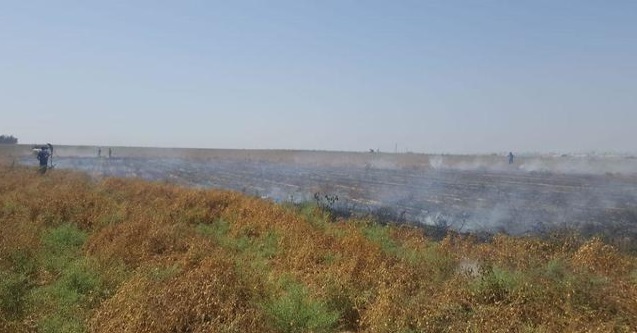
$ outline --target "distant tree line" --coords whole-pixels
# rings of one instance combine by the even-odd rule
[[[11,135],[7,136],[8,135],[0,135],[0,144],[16,144],[18,143],[18,139],[15,137]]]

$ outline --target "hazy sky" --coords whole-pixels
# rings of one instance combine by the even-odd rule
[[[298,1],[0,1],[0,134],[14,135],[23,143],[222,148],[368,150],[394,151],[397,143],[399,151],[461,153],[519,151],[555,152],[592,151],[637,152],[637,1],[562,1],[558,0],[502,1]]]

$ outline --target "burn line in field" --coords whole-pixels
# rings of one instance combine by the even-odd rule
[[[425,214],[443,214],[474,217],[478,223],[492,224],[498,221],[509,221],[516,218],[526,219],[518,223],[534,224],[538,221],[551,223],[555,220],[579,219],[590,222],[592,218],[599,218],[598,213],[606,211],[623,216],[636,207],[637,181],[634,177],[609,177],[602,175],[570,175],[562,174],[455,170],[408,170],[346,167],[320,167],[285,165],[265,162],[249,163],[242,161],[191,161],[176,159],[155,159],[133,158],[103,159],[89,158],[60,158],[57,162],[61,168],[79,169],[95,176],[140,177],[151,180],[167,179],[191,186],[223,188],[275,196],[283,200],[291,196],[310,198],[313,191],[325,189],[339,195],[345,203],[350,202],[353,206],[368,205],[367,210],[390,206],[416,220],[422,220]]]

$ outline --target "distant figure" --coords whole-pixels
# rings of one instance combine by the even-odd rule
[[[53,163],[54,149],[53,145],[51,143],[47,143],[48,149],[49,147],[50,161],[50,168],[52,168],[54,167]]]
[[[514,156],[512,152],[511,152],[508,154],[509,164],[513,164],[514,158]]]
[[[101,148],[98,148],[98,158],[101,157]]]
[[[108,150],[108,158],[110,159],[112,155],[112,150],[110,147]]]
[[[43,174],[47,171],[49,155],[48,147],[44,146],[42,147],[41,147],[37,155],[37,159],[39,160],[39,166],[40,164],[39,171],[42,175]]]

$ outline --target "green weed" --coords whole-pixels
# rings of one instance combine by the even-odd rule
[[[230,224],[222,219],[216,219],[213,223],[209,224],[205,223],[200,223],[196,225],[195,229],[198,234],[208,237],[212,237],[217,240],[221,240],[222,238],[226,237],[230,229]]]
[[[101,279],[90,263],[85,259],[81,259],[70,263],[62,273],[59,279],[59,283],[61,284],[61,288],[75,292],[81,295],[89,295],[98,292],[101,286]]]
[[[10,261],[12,265],[13,270],[19,273],[23,273],[27,275],[34,273],[37,269],[37,263],[35,259],[29,250],[18,250],[12,252],[9,256]]]
[[[87,238],[87,234],[72,224],[67,223],[51,229],[45,232],[42,238],[42,240],[47,249],[57,254],[62,254],[75,251],[81,247]]]
[[[258,254],[261,258],[268,259],[273,258],[277,254],[278,250],[278,243],[279,237],[274,231],[270,231],[265,234],[265,236],[258,240],[256,246],[256,250]]]
[[[42,265],[47,269],[57,272],[61,272],[65,270],[68,265],[80,255],[80,250],[88,235],[71,224],[64,224],[57,227],[47,230],[43,233],[41,238],[44,245],[44,250],[41,256]]]
[[[264,307],[266,312],[273,322],[276,329],[281,332],[293,333],[302,332],[330,332],[336,325],[340,315],[337,311],[330,310],[325,302],[311,298],[303,285],[287,280],[284,284],[284,292],[281,297],[273,299],[266,303]]]
[[[69,263],[53,283],[34,289],[30,296],[30,302],[35,308],[48,309],[45,316],[39,319],[38,324],[42,332],[85,332],[83,320],[87,315],[90,309],[104,298],[101,279],[90,263],[85,259],[79,259]]]
[[[73,316],[63,315],[59,313],[56,313],[41,320],[38,324],[39,332],[46,333],[58,333],[62,332],[67,333],[81,333],[86,332],[85,326],[81,320]]]
[[[521,285],[522,275],[519,273],[494,266],[482,267],[480,277],[471,285],[471,289],[478,298],[480,300],[487,303],[498,303],[504,301]]]
[[[390,233],[391,227],[373,223],[366,226],[363,230],[364,235],[371,241],[378,244],[385,253],[391,255],[399,255],[399,247],[396,243],[391,237]]]
[[[23,315],[26,306],[25,299],[30,287],[29,279],[24,273],[0,272],[0,315],[3,314],[8,318],[13,320],[19,318]]]
[[[563,279],[567,276],[567,272],[563,261],[559,259],[554,259],[549,261],[546,265],[545,270],[545,274],[550,278],[554,280],[559,281]]]

